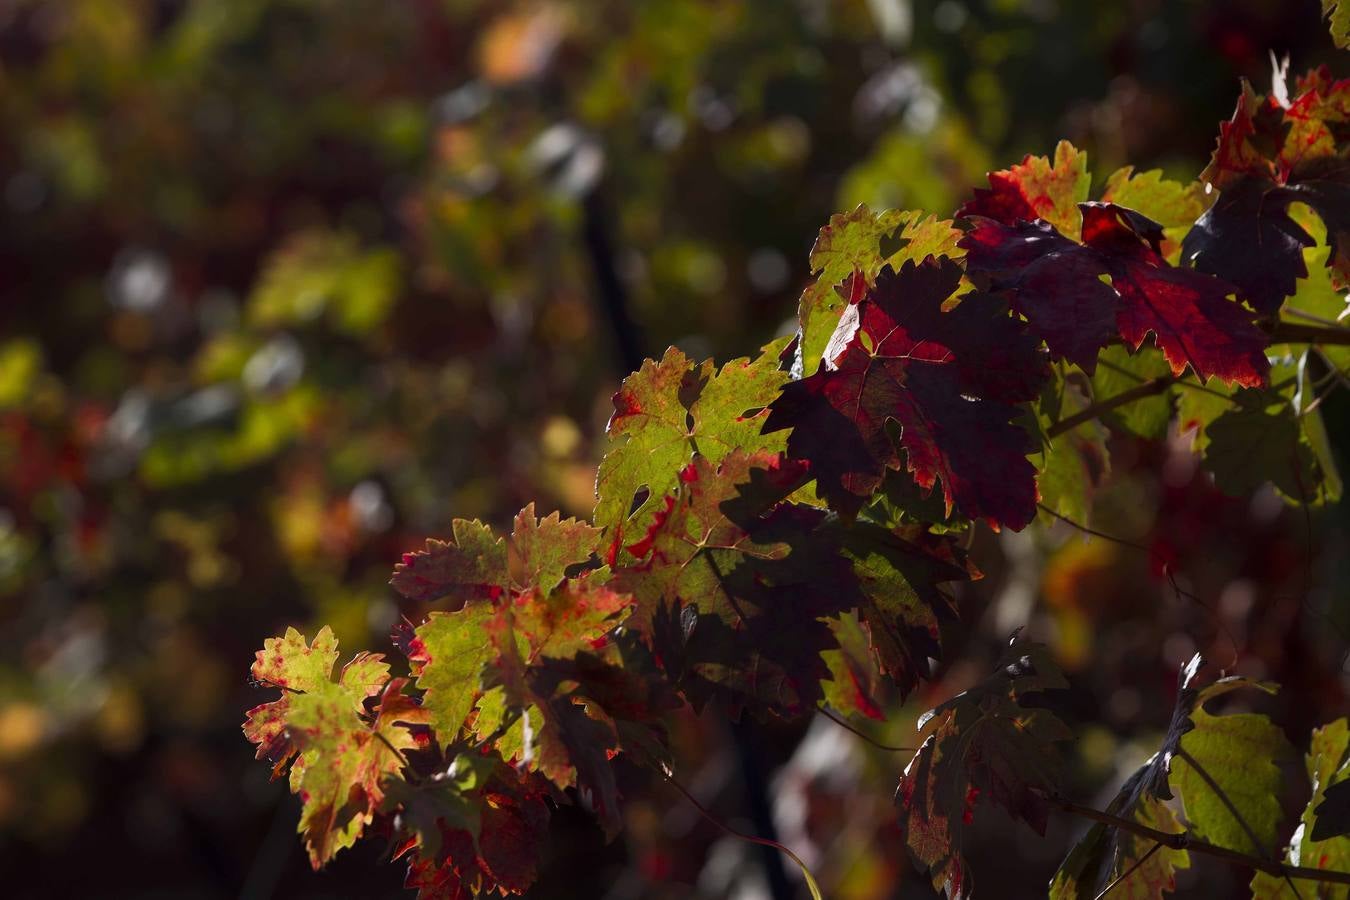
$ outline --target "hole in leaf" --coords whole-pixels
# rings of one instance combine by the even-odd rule
[[[882,259],[888,259],[899,251],[909,243],[909,239],[904,237],[901,228],[897,227],[896,231],[889,235],[882,235],[879,242],[879,249]]]

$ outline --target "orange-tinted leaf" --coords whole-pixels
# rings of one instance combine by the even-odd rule
[[[964,205],[957,213],[958,217],[980,216],[1008,222],[1044,220],[1063,233],[1072,233],[1078,230],[1081,220],[1078,204],[1087,199],[1090,178],[1086,165],[1086,155],[1064,140],[1057,145],[1053,162],[1047,158],[1028,155],[1020,164],[989,174],[990,189],[975,189],[975,198]]]

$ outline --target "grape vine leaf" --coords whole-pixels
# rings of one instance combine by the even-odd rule
[[[581,731],[597,738],[594,727],[576,719],[570,702],[539,691],[532,680],[533,671],[550,659],[567,659],[596,647],[627,615],[632,599],[585,575],[568,579],[551,590],[532,588],[495,601],[473,601],[456,612],[432,613],[405,644],[418,686],[425,690],[430,722],[443,742],[452,742],[467,723],[480,738],[491,739],[503,757],[540,771],[560,788],[578,784],[578,763],[590,760],[594,749],[578,736]],[[496,735],[510,709],[525,717],[516,730]],[[597,735],[603,750],[614,749],[613,734]],[[613,776],[593,770],[607,785]],[[471,724],[467,717],[476,706],[480,713]],[[481,703],[493,688],[491,699]]]
[[[1106,431],[1098,421],[1088,420],[1043,442],[1043,461],[1037,480],[1042,506],[1048,511],[1042,516],[1052,518],[1050,512],[1087,526],[1091,518],[1092,498],[1109,471],[1110,459],[1106,444]],[[1043,396],[1039,415],[1043,431],[1057,422],[1066,420],[1088,408],[1088,401],[1057,372],[1055,380]]]
[[[860,521],[842,530],[838,538],[841,555],[851,563],[852,579],[840,578],[837,583],[845,604],[856,607],[867,633],[877,667],[892,679],[905,698],[929,672],[928,659],[941,659],[940,626],[958,620],[954,601],[942,585],[971,577],[951,539],[933,535],[914,525],[892,530]]]
[[[474,706],[481,689],[481,676],[495,654],[485,626],[496,612],[492,603],[469,603],[455,612],[433,611],[403,647],[418,687],[424,691],[424,701],[430,713],[430,723],[440,739],[447,743],[455,740]]]
[[[590,710],[601,712],[612,724],[620,747],[639,761],[654,767],[670,764],[664,715],[683,706],[683,701],[660,672],[648,648],[633,632],[620,633],[601,653],[582,652],[569,659],[547,659],[537,667],[537,692],[557,695],[561,686],[567,685],[566,697]]]
[[[1324,801],[1316,809],[1317,823],[1312,833],[1313,840],[1322,840],[1350,833],[1350,788],[1337,787],[1341,783],[1339,779],[1336,784],[1330,785],[1327,789]]]
[[[1256,387],[1264,383],[1268,364],[1263,352],[1269,341],[1242,306],[1228,297],[1236,290],[1224,281],[1191,270],[1170,266],[1161,255],[1162,226],[1135,212],[1111,203],[1082,203],[1082,244],[1073,242],[1046,223],[1003,222],[977,217],[962,244],[967,253],[967,271],[984,277],[991,289],[1007,297],[1052,352],[1093,373],[1099,349],[1118,336],[1136,351],[1151,332],[1177,376],[1189,366],[1204,380],[1214,375],[1227,382]]]
[[[845,562],[820,551],[809,535],[825,517],[821,510],[780,503],[804,481],[805,466],[777,455],[734,453],[717,466],[700,455],[680,473],[680,484],[641,542],[628,548],[639,562],[614,572],[615,585],[634,594],[636,608],[631,625],[650,637],[662,664],[697,710],[715,696],[727,697],[734,711],[748,706],[785,715],[799,714],[820,700],[819,682],[830,674],[820,652],[836,646],[825,618],[842,610],[837,581],[848,573]]]
[[[1345,49],[1350,49],[1350,4],[1341,0],[1322,0],[1322,7],[1323,15],[1327,20],[1331,37],[1338,48]]]
[[[1289,503],[1315,505],[1338,500],[1342,490],[1341,479],[1332,456],[1319,409],[1309,408],[1310,398],[1305,396],[1303,364],[1293,357],[1276,357],[1272,370],[1272,387],[1264,389],[1226,389],[1221,385],[1200,386],[1189,380],[1180,383],[1178,417],[1180,430],[1193,432],[1192,444],[1220,490],[1231,496],[1244,496],[1269,482]]]
[[[957,245],[962,235],[951,222],[917,212],[889,210],[875,213],[863,203],[850,212],[834,214],[827,225],[820,230],[810,255],[810,266],[816,278],[803,292],[799,305],[799,332],[795,350],[794,377],[803,377],[813,374],[820,366],[826,348],[844,309],[848,306],[852,282],[841,295],[839,288],[857,272],[863,277],[858,289],[871,284],[884,266],[899,267],[906,260],[920,261],[928,255],[955,257],[961,255]]]
[[[246,737],[258,746],[257,757],[274,763],[273,778],[278,777],[298,749],[287,728],[294,700],[304,694],[323,690],[331,681],[331,672],[338,658],[338,645],[331,628],[324,626],[315,635],[312,644],[295,628],[288,628],[284,636],[265,639],[263,650],[257,652],[250,671],[252,681],[261,686],[279,688],[282,692],[280,699],[256,706],[248,712],[243,729]],[[389,677],[389,668],[380,655],[359,653],[343,667],[338,684],[347,696],[354,711],[363,712],[365,700],[380,693]]]
[[[1060,141],[1056,147],[1053,161],[1044,157],[1027,155],[1022,163],[988,175],[990,189],[976,188],[974,198],[957,211],[958,218],[978,216],[1009,223],[1043,220],[1062,233],[1074,233],[1079,230],[1081,219],[1079,204],[1087,200],[1090,183],[1086,155],[1066,141]]]
[[[1344,766],[1350,751],[1350,727],[1344,718],[1313,730],[1305,767],[1313,790],[1287,850],[1285,860],[1293,865],[1346,872],[1350,870],[1350,821],[1346,821],[1342,810],[1339,821],[1334,809],[1337,795],[1344,798],[1349,771]],[[1258,871],[1251,884],[1254,900],[1293,900],[1295,894],[1285,879]]]
[[[1045,796],[1055,791],[1063,771],[1054,745],[1071,738],[1069,730],[1050,710],[1022,705],[1027,696],[1068,687],[1044,646],[1020,642],[1015,635],[989,678],[923,715],[917,728],[937,724],[905,769],[896,794],[909,851],[930,873],[935,888],[954,900],[969,897],[973,886],[962,853],[964,833],[981,801],[994,803],[1043,834],[1048,811]]]
[[[359,653],[344,666],[336,682],[330,677],[339,652],[331,629],[325,626],[309,644],[299,631],[291,627],[282,638],[267,638],[250,671],[256,684],[281,689],[281,698],[250,709],[243,730],[248,739],[258,745],[258,757],[273,761],[275,778],[290,761],[290,787],[303,801],[300,825],[313,866],[317,869],[340,849],[353,844],[382,801],[384,777],[402,767],[401,749],[413,746],[416,740],[407,726],[425,723],[425,711],[402,692],[407,680],[389,678],[389,668],[378,655]],[[368,701],[379,696],[372,715],[367,714]]]
[[[1134,389],[1147,382],[1171,376],[1171,367],[1157,347],[1145,345],[1133,352],[1119,344],[1106,347],[1097,357],[1098,364],[1090,379],[1093,400],[1100,402]],[[1150,396],[1140,398],[1109,411],[1101,418],[1114,428],[1151,440],[1163,439],[1172,418],[1174,397],[1178,393],[1173,386]]]
[[[533,502],[518,512],[513,524],[510,560],[517,567],[512,579],[515,584],[533,585],[547,592],[558,586],[572,567],[588,562],[599,540],[600,530],[589,523],[570,518],[564,520],[557,511],[542,519],[536,519]]]
[[[494,757],[465,752],[448,761],[436,751],[408,755],[419,776],[415,785],[404,782],[391,796],[401,803],[395,831],[395,857],[406,856],[410,862],[405,887],[418,890],[418,900],[470,900],[474,897],[523,893],[536,879],[539,859],[548,834],[547,792],[530,775],[518,773]]]
[[[584,576],[566,582],[546,595],[536,590],[521,595],[509,604],[499,604],[496,614],[485,626],[497,655],[489,670],[493,682],[502,686],[506,707],[522,713],[521,732],[504,734],[495,743],[504,758],[513,759],[519,747],[521,764],[538,770],[559,787],[575,786],[584,804],[596,814],[609,837],[615,836],[620,825],[617,784],[609,760],[619,751],[619,739],[611,717],[597,706],[589,704],[540,670],[550,660],[567,660],[605,644],[607,635],[630,613],[631,597]],[[491,738],[488,722],[475,722],[475,732],[484,740]]]
[[[538,521],[529,505],[516,517],[509,556],[504,552],[495,555],[491,569],[480,558],[465,564],[477,578],[491,581],[498,588],[494,598],[471,600],[457,611],[433,611],[424,623],[399,639],[419,688],[425,691],[432,726],[443,742],[454,741],[487,689],[484,678],[507,658],[520,670],[547,656],[566,657],[593,646],[618,624],[630,604],[628,598],[603,586],[604,571],[589,571],[569,580],[564,573],[591,560],[598,529],[554,514]],[[563,787],[573,782],[571,760],[557,742],[542,741],[547,750],[534,761]],[[451,547],[436,558],[441,562],[459,560],[459,547]],[[504,695],[491,701],[498,720],[506,715]],[[481,714],[473,726],[481,735],[493,731]],[[441,582],[452,582],[459,574],[447,564]],[[489,535],[479,545],[506,547]],[[516,573],[508,575],[509,561]]]
[[[1296,205],[1290,208],[1291,217],[1314,239],[1318,246],[1304,249],[1304,260],[1309,276],[1299,279],[1295,293],[1281,310],[1281,321],[1302,324],[1342,324],[1350,315],[1350,306],[1347,302],[1347,290],[1336,285],[1332,270],[1321,263],[1326,256],[1325,243],[1326,230],[1320,219],[1304,207]],[[1330,366],[1344,373],[1350,372],[1350,346],[1322,343],[1315,345]]]
[[[1279,795],[1283,779],[1278,763],[1294,755],[1280,729],[1267,716],[1251,713],[1210,714],[1199,701],[1190,716],[1194,729],[1181,736],[1179,753],[1173,771],[1191,833],[1221,846],[1263,857],[1272,857],[1282,813]],[[1274,693],[1274,686],[1249,681],[1246,686]]]
[[[1215,838],[1219,843],[1233,838],[1235,828],[1242,836],[1238,842],[1223,844],[1240,852],[1253,852],[1250,841],[1229,806],[1229,802],[1260,840],[1268,841],[1278,825],[1279,768],[1273,763],[1287,753],[1283,738],[1266,717],[1251,714],[1213,715],[1204,709],[1206,702],[1241,689],[1273,690],[1270,686],[1239,677],[1223,678],[1202,686],[1197,682],[1205,661],[1196,653],[1182,670],[1176,704],[1160,749],[1127,779],[1106,812],[1172,833],[1180,830],[1178,821],[1163,801],[1173,799],[1171,776],[1175,776],[1191,831]],[[1131,867],[1152,844],[1100,823],[1093,825],[1063,863],[1051,886],[1054,900],[1093,897]],[[1188,865],[1186,853],[1163,847],[1123,885],[1136,896],[1157,897],[1171,885],[1173,870]],[[1240,760],[1234,758],[1238,753],[1257,754]]]
[[[1290,205],[1297,202],[1309,205],[1326,225],[1326,238],[1333,251],[1327,262],[1343,285],[1350,264],[1350,164],[1344,157],[1340,140],[1347,117],[1345,97],[1350,94],[1350,81],[1333,81],[1320,69],[1299,80],[1297,97],[1283,107],[1275,95],[1258,96],[1245,81],[1233,118],[1221,125],[1217,147],[1201,179],[1221,192],[1217,201],[1197,222],[1183,243],[1183,259],[1200,271],[1212,273],[1237,286],[1256,311],[1273,315],[1296,289],[1297,280],[1308,275],[1303,252],[1314,240],[1290,215]]]
[[[421,857],[439,857],[445,845],[444,831],[465,831],[476,842],[481,829],[481,805],[474,791],[503,764],[496,757],[472,752],[457,752],[449,758],[440,746],[428,746],[408,751],[408,778],[389,779],[380,813],[397,818],[394,824],[394,859],[415,850]]]
[[[557,585],[569,568],[591,562],[600,530],[571,518],[564,520],[556,512],[541,520],[535,517],[533,503],[516,515],[510,546],[479,521],[454,520],[451,541],[429,539],[424,550],[407,553],[396,567],[390,582],[406,598],[427,602],[449,596],[456,607],[475,599],[492,600],[541,585],[546,591]]]
[[[882,689],[878,669],[872,660],[868,634],[856,612],[846,611],[828,621],[838,648],[821,652],[830,673],[830,680],[822,684],[825,703],[837,712],[879,721],[885,718],[878,698]]]
[[[884,267],[872,288],[850,305],[831,339],[826,364],[809,377],[789,383],[770,407],[765,432],[791,429],[786,443],[789,456],[809,462],[820,495],[845,517],[852,518],[881,484],[885,470],[906,468],[920,488],[929,491],[940,481],[948,513],[955,507],[970,518],[1019,529],[1035,516],[1035,469],[1025,456],[1035,449],[1027,432],[1018,423],[1018,403],[1036,398],[1049,369],[1034,340],[999,300],[987,294],[968,293],[950,310],[944,305],[959,287],[963,271],[952,259],[928,257],[922,263],[906,262],[898,272]]]
[[[350,690],[328,681],[318,689],[294,697],[286,725],[301,753],[291,767],[290,788],[303,802],[299,828],[305,840],[313,868],[318,869],[340,849],[351,846],[370,822],[383,800],[385,779],[401,770],[405,762],[403,751],[416,745],[417,740],[408,726],[425,723],[425,709],[403,692],[407,679],[395,678],[387,682],[369,724],[352,707]]]
[[[696,451],[716,463],[734,450],[777,452],[783,448],[783,437],[760,434],[767,408],[789,376],[778,368],[787,339],[765,345],[757,359],[733,359],[718,370],[711,360],[696,365],[677,349],[670,348],[659,362],[647,360],[637,372],[627,377],[614,397],[614,411],[607,428],[609,446],[597,472],[595,523],[610,530],[606,561],[612,565],[619,561],[624,546],[644,533],[656,515],[663,498],[675,487],[677,477]],[[644,488],[648,494],[634,509],[634,502]]]
[[[1267,397],[1256,397],[1235,405],[1204,426],[1205,439],[1204,465],[1214,476],[1216,486],[1228,495],[1243,496],[1268,482],[1273,482],[1281,494],[1298,502],[1310,502],[1321,479],[1316,475],[1317,461],[1310,447],[1302,441],[1299,423],[1288,404],[1278,399],[1266,404]]]
[[[1133,210],[1163,226],[1166,239],[1165,244],[1179,253],[1181,239],[1211,202],[1204,192],[1203,185],[1197,181],[1187,185],[1165,178],[1160,170],[1151,170],[1137,173],[1129,165],[1109,175],[1099,200]],[[1175,263],[1172,252],[1165,252],[1164,256]]]
[[[448,596],[457,605],[469,600],[483,598],[491,599],[501,595],[507,588],[507,552],[505,543],[494,535],[489,527],[475,520],[456,519],[452,524],[452,537],[449,542],[428,538],[425,549],[404,554],[401,562],[396,566],[390,584],[407,599],[429,602]]]
[[[452,587],[464,596],[460,609],[432,612],[420,626],[400,629],[397,638],[425,695],[428,720],[442,744],[454,743],[466,727],[509,760],[542,774],[560,788],[575,786],[597,811],[610,834],[618,828],[617,789],[607,761],[619,742],[612,725],[599,710],[583,711],[570,697],[537,687],[537,669],[550,659],[564,660],[602,646],[630,611],[631,598],[607,586],[608,569],[593,568],[599,529],[555,514],[538,520],[531,504],[516,516],[509,546],[478,523],[457,522],[455,543],[434,542],[415,561],[420,575],[416,587],[425,597]],[[470,548],[487,548],[491,552],[471,557]],[[406,564],[395,578],[414,567]]]
[[[1156,845],[1151,839],[1113,829],[1099,823],[1093,825],[1070,853],[1054,876],[1050,891],[1050,900],[1096,900],[1108,885],[1115,883],[1110,895],[1133,900],[1158,900],[1175,888],[1175,871],[1189,867],[1190,861],[1187,851]],[[1143,777],[1143,768],[1122,788],[1121,796],[1135,796],[1134,801],[1119,805],[1133,822],[1168,833],[1181,833],[1184,829],[1170,807],[1156,796],[1137,792],[1138,786],[1135,780]],[[1131,873],[1117,884],[1116,879],[1126,873]],[[1113,811],[1120,801],[1119,797],[1108,811]]]

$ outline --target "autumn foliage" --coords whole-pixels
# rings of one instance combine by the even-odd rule
[[[1110,475],[1106,441],[1132,403],[1163,400],[1221,491],[1243,496],[1269,481],[1291,505],[1334,501],[1341,491],[1316,408],[1301,386],[1305,353],[1331,336],[1288,312],[1289,296],[1316,315],[1350,279],[1350,84],[1317,70],[1262,97],[1246,86],[1207,169],[1189,186],[1125,168],[1094,199],[1085,155],[1067,144],[998,172],[950,219],[861,208],[834,216],[818,235],[796,336],[719,367],[672,350],[629,375],[616,395],[590,523],[523,509],[506,538],[477,521],[455,521],[451,534],[405,554],[391,581],[414,617],[393,634],[410,677],[394,677],[380,655],[358,654],[343,666],[331,631],[267,639],[250,674],[280,695],[250,711],[244,733],[304,803],[299,829],[316,868],[364,836],[385,836],[408,866],[407,885],[426,899],[523,892],[532,882],[552,805],[580,802],[612,837],[624,824],[613,760],[621,754],[667,778],[681,772],[667,745],[666,716],[684,706],[763,718],[804,716],[825,705],[841,715],[878,716],[868,685],[881,675],[906,696],[943,664],[943,637],[963,621],[952,585],[981,576],[966,556],[972,528],[1019,530],[1062,519],[1083,527],[1089,498]],[[1277,762],[1293,752],[1264,715],[1215,713],[1205,703],[1236,691],[1275,693],[1274,684],[1212,674],[1197,657],[1184,673],[1171,726],[1159,751],[1122,786],[1054,877],[1052,896],[1089,898],[1122,881],[1132,897],[1160,897],[1196,851],[1254,859],[1256,896],[1312,896],[1317,871],[1350,872],[1350,798],[1342,797],[1350,739],[1344,719],[1313,732],[1307,762],[1315,789],[1292,845],[1282,852]],[[972,894],[962,833],[994,805],[1041,833],[1052,813],[1095,814],[1063,796],[1058,750],[1074,734],[1054,711],[1055,693],[1068,684],[1044,648],[1015,636],[990,677],[920,718],[921,746],[897,771],[898,819],[914,861],[953,899]]]

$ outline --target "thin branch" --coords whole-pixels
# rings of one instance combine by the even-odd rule
[[[403,767],[408,767],[408,761],[404,754],[389,741],[382,732],[377,729],[373,731],[375,735],[395,756]]]
[[[1317,315],[1287,304],[1283,308],[1283,312],[1291,316],[1302,319],[1306,321],[1317,323],[1332,327],[1340,327],[1339,323],[1335,320]]]
[[[517,709],[508,709],[502,721],[494,731],[483,737],[479,741],[472,745],[474,750],[480,749],[494,742],[503,736],[520,719],[521,711]]]
[[[295,694],[304,694],[305,691],[285,685],[262,676],[252,676],[249,680],[250,686],[257,687],[268,687]]]
[[[1093,403],[1077,413],[1053,424],[1046,430],[1046,436],[1051,439],[1120,406],[1161,393],[1178,380],[1173,376],[1160,376],[1142,382],[1135,387],[1116,395]]]
[[[821,706],[816,710],[831,721],[848,731],[861,738],[868,743],[882,750],[892,752],[917,752],[916,748],[901,746],[887,745],[876,740],[833,713],[827,707]]]
[[[1350,885],[1350,872],[1310,868],[1253,856],[1215,845],[1192,836],[1187,832],[1174,833],[1166,832],[1080,804],[1056,795],[1046,797],[1049,803],[1066,812],[1155,841],[1172,849],[1193,852],[1274,875],[1319,882]]]
[[[1350,329],[1284,321],[1279,321],[1268,327],[1268,334],[1272,343],[1289,343],[1333,345],[1350,345]]]
[[[1263,847],[1252,829],[1221,787],[1198,761],[1184,748],[1178,747],[1174,754],[1190,765],[1225,807],[1242,829],[1252,844],[1253,848],[1257,853],[1266,854],[1267,848]]]
[[[1155,853],[1164,845],[1155,841],[1148,851],[1135,862],[1130,868],[1114,879],[1095,896],[1094,900],[1102,900],[1112,890],[1131,876]]]
[[[1143,552],[1158,559],[1158,561],[1165,564],[1165,560],[1149,547],[1141,543],[1109,534],[1092,528],[1063,515],[1043,503],[1038,501],[1037,505],[1039,509],[1056,519],[1085,534],[1101,538],[1105,540]]]
[[[715,816],[696,799],[691,792],[666,772],[662,772],[664,779],[685,797],[703,817],[723,831],[732,836],[750,843],[777,849],[791,858],[801,870],[814,900],[822,900],[822,895],[814,878],[809,869],[801,858],[789,848],[779,842],[744,833],[727,825]]]

